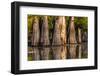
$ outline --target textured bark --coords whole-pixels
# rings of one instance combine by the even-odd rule
[[[70,27],[69,25],[70,29],[70,34],[69,36],[70,40],[69,38],[70,43],[76,43],[76,38],[75,31],[74,20],[74,16],[73,16],[71,17],[70,18]]]
[[[61,45],[66,43],[66,28],[65,17],[63,16],[58,16],[57,18],[56,16],[54,29],[53,40],[52,45]]]
[[[47,16],[43,16],[43,23],[41,27],[41,41],[40,39],[41,45],[49,45],[50,44],[49,40],[49,36],[48,23],[48,17]]]
[[[39,22],[37,16],[35,16],[33,22],[32,26],[33,24],[32,34],[32,45],[38,45],[39,43],[39,34],[40,36],[39,27]]]
[[[66,34],[66,24],[65,17],[64,16],[60,16],[59,19],[59,25],[60,29],[61,41],[62,44],[66,44],[66,37],[67,39]]]

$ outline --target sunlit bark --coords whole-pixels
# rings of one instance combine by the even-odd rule
[[[57,18],[56,16],[54,29],[53,40],[52,45],[61,45],[66,43],[66,28],[65,17],[63,16],[58,16]]]
[[[60,16],[59,19],[59,24],[60,30],[61,40],[61,44],[66,44],[66,37],[67,39],[66,34],[66,21],[64,16]]]

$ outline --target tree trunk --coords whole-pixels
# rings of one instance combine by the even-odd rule
[[[60,18],[60,22],[59,20],[60,24],[59,22],[60,30],[61,40],[62,44],[66,44],[66,37],[67,39],[66,34],[66,24],[65,17],[63,16],[58,17]]]
[[[54,29],[53,40],[52,45],[61,45],[66,43],[66,28],[65,17],[63,16],[58,16],[57,18],[56,16]]]
[[[41,45],[49,45],[50,44],[49,40],[49,36],[48,23],[48,17],[47,16],[43,16],[43,23],[41,27],[41,40],[40,38]]]
[[[69,36],[70,40],[69,38],[70,43],[76,43],[76,38],[75,31],[74,20],[74,16],[73,16],[71,17],[70,18],[70,27],[69,25],[70,29],[70,34]]]
[[[39,43],[39,34],[40,36],[39,27],[39,22],[37,16],[35,16],[32,24],[33,25],[32,36],[32,45],[38,45]]]
[[[82,42],[81,37],[81,30],[82,29],[78,28],[78,42],[81,43]]]

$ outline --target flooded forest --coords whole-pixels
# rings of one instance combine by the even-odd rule
[[[84,17],[70,16],[52,16],[36,15],[27,15],[28,37],[28,53],[27,57],[28,61],[45,60],[51,60],[66,59],[81,59],[88,58],[88,17]]]

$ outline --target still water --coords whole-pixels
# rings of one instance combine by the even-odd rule
[[[84,43],[80,44],[68,44],[64,46],[56,46],[42,47],[28,47],[28,61],[41,60],[51,60],[66,59],[81,59],[88,58],[88,47],[87,43]]]

